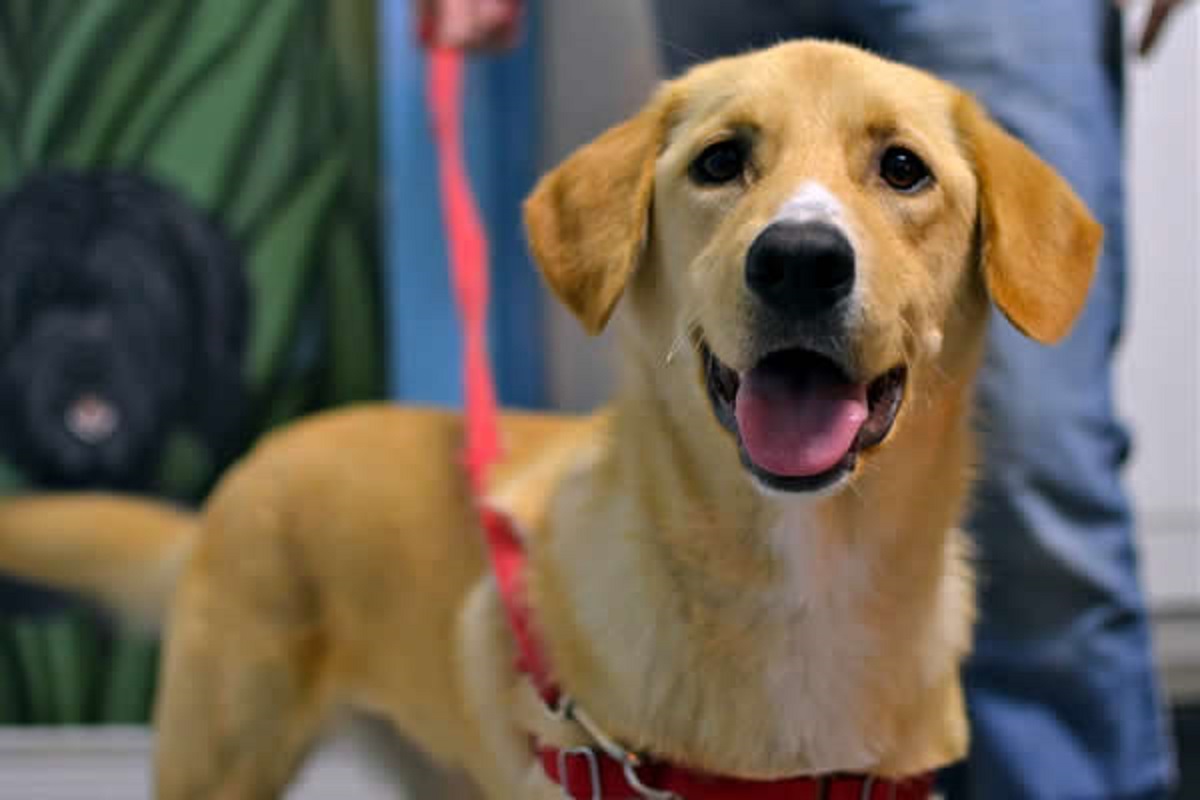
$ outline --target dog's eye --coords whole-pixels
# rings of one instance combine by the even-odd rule
[[[744,142],[736,139],[731,139],[714,143],[705,148],[690,166],[689,171],[692,181],[702,185],[718,185],[728,183],[742,176],[746,168],[747,148]]]
[[[928,167],[916,154],[904,147],[894,146],[885,151],[880,162],[880,175],[891,188],[903,192],[913,192],[926,185],[932,176]]]

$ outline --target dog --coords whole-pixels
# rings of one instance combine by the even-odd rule
[[[497,579],[489,573],[479,520],[458,460],[463,426],[452,412],[373,406],[314,417],[270,436],[226,476],[199,517],[119,496],[36,496],[0,506],[0,567],[94,595],[128,613],[170,611],[157,718],[157,795],[163,799],[277,797],[324,726],[346,708],[382,715],[440,764],[463,769],[489,799],[564,797],[555,782],[571,771],[569,797],[688,797],[679,784],[657,784],[639,766],[662,763],[746,789],[769,782],[862,776],[853,797],[883,797],[871,787],[926,774],[964,756],[969,739],[958,670],[971,642],[974,576],[960,529],[973,465],[971,398],[992,302],[1025,334],[1044,343],[1063,338],[1084,305],[1103,232],[1067,184],[961,91],[921,72],[841,44],[802,40],[707,64],[663,85],[639,113],[587,144],[539,181],[524,208],[531,249],[550,288],[590,332],[617,327],[621,384],[610,407],[588,418],[508,414],[502,423],[506,457],[491,477],[485,504],[512,518],[525,554],[523,601],[553,682],[571,703],[547,708],[525,669]],[[619,759],[629,786],[612,793],[607,758]]]
[[[245,409],[242,367],[248,337],[249,291],[239,250],[218,224],[168,187],[138,173],[100,170],[81,172],[58,170],[32,174],[0,199],[0,439],[4,455],[42,488],[150,489],[169,433],[188,427],[221,461],[235,450]]]

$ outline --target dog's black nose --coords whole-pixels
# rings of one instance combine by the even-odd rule
[[[779,221],[771,224],[760,233],[750,247],[745,270],[747,284],[752,293],[771,309],[788,316],[812,316],[831,309],[852,291],[855,274],[855,254],[850,242],[838,228],[823,222],[795,222]]]

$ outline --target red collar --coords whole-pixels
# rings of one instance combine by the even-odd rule
[[[484,231],[468,182],[461,140],[461,59],[458,53],[436,49],[429,57],[429,97],[439,161],[441,191],[454,284],[462,320],[465,351],[465,464],[475,498],[483,497],[488,468],[499,456],[498,413],[486,348],[487,252]],[[586,721],[586,716],[577,710],[573,716],[597,742],[595,747],[561,749],[534,744],[546,775],[575,800],[824,800],[926,800],[932,787],[932,777],[922,776],[902,783],[861,776],[845,775],[756,781],[710,776],[672,765],[643,759],[626,751]],[[550,707],[572,708],[559,702],[558,691],[551,680],[545,653],[534,632],[524,586],[525,550],[506,515],[481,506],[481,517],[496,582],[516,644],[519,669],[529,676]]]
[[[706,776],[667,765],[651,764],[638,769],[635,777],[641,788],[635,787],[623,766],[588,747],[568,750],[544,749],[540,751],[543,768],[550,779],[562,787],[564,796],[578,800],[732,800],[739,798],[758,800],[927,800],[932,789],[932,776],[926,776],[901,783],[851,775],[794,778],[775,781],[754,781]]]

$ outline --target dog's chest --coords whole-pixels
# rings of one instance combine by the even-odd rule
[[[952,544],[920,547],[895,530],[852,531],[821,524],[811,504],[784,500],[783,510],[758,530],[724,536],[710,528],[690,531],[691,540],[707,536],[706,550],[719,547],[717,566],[683,567],[678,551],[689,539],[649,545],[651,532],[629,537],[565,536],[550,538],[567,610],[558,624],[575,631],[574,645],[553,653],[566,689],[619,741],[648,753],[722,773],[759,777],[868,770],[883,763],[917,770],[929,767],[920,742],[944,739],[938,706],[945,698],[930,692],[945,683],[965,648],[969,626],[970,580],[957,580],[960,549]],[[921,560],[947,563],[916,583],[897,577],[897,554],[916,549]],[[732,565],[749,542],[766,545],[767,576]]]
[[[791,574],[785,584],[763,600],[769,605],[761,634],[755,638],[761,655],[761,693],[751,701],[761,704],[768,735],[780,742],[781,749],[804,753],[818,769],[852,770],[865,768],[876,760],[880,747],[866,723],[870,717],[867,687],[871,666],[877,662],[881,645],[878,634],[865,622],[861,603],[862,591],[868,582],[869,565],[816,552],[803,538],[813,533],[788,520],[777,534],[791,539],[799,551],[787,568]]]
[[[881,752],[889,746],[871,726],[873,689],[881,663],[882,637],[864,620],[863,595],[869,590],[871,565],[837,550],[839,546],[821,538],[805,513],[784,513],[769,533],[779,552],[781,574],[769,589],[726,600],[719,609],[689,607],[686,601],[654,624],[662,638],[637,671],[643,677],[642,688],[625,696],[642,729],[678,743],[682,750],[697,752],[732,771],[822,772],[865,769],[877,762]],[[912,672],[906,665],[897,665],[899,673]],[[661,657],[673,653],[666,664]]]

